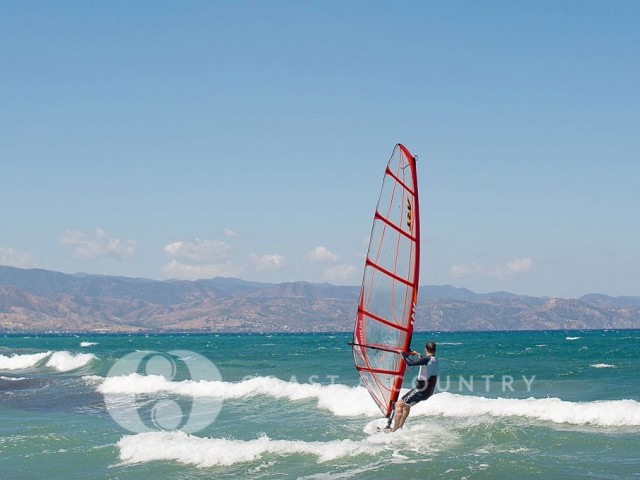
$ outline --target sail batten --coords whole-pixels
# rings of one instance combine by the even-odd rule
[[[412,241],[416,241],[416,239],[406,232],[394,224],[389,221],[384,217],[383,217],[377,212],[376,211],[375,217],[376,219],[381,221],[387,225],[395,230],[402,235],[406,237]]]
[[[389,169],[388,170],[387,168],[386,173],[387,174],[397,181],[399,185],[406,189],[411,195],[414,195],[414,191],[401,180]]]
[[[363,383],[385,416],[389,416],[398,397],[406,367],[401,353],[408,350],[411,339],[418,288],[420,240],[418,190],[415,159],[403,145],[397,144],[385,169],[380,195],[376,206],[365,265],[352,345],[355,365]]]
[[[393,323],[385,319],[374,314],[363,309],[358,311],[360,312],[358,313],[363,313],[362,314],[371,318],[377,321],[385,324],[391,327],[399,330],[408,331],[408,327],[402,326],[398,324]],[[397,351],[397,349],[395,350],[391,350],[393,351]]]
[[[367,262],[367,265],[391,277],[399,282],[403,283],[407,285],[412,285],[412,282],[407,279],[401,277],[397,275],[386,269],[380,265],[372,262]]]

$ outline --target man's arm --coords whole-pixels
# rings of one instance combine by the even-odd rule
[[[405,361],[408,366],[413,366],[426,365],[428,364],[430,359],[432,357],[428,355],[424,357],[420,357],[416,359],[414,359],[412,355],[403,352],[402,355]]]

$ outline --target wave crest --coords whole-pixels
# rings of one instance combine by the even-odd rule
[[[126,376],[109,377],[96,387],[102,394],[138,394],[169,393],[191,397],[208,396],[228,400],[245,399],[260,395],[293,401],[304,400],[316,400],[318,408],[329,411],[336,416],[353,417],[357,416],[380,417],[380,412],[363,386],[352,387],[341,384],[324,385],[289,382],[272,377],[256,377],[238,382],[186,380],[174,383],[161,376],[131,374]],[[441,392],[412,408],[411,416],[475,417],[484,416],[505,418],[520,417],[560,424],[589,425],[602,427],[623,426],[640,426],[640,403],[633,400],[619,400],[580,402],[564,401],[558,398],[529,398],[525,399],[491,398]]]
[[[318,407],[330,411],[337,416],[355,416],[364,415],[374,417],[379,415],[380,411],[370,399],[367,391],[363,386],[351,387],[341,384],[324,385],[289,382],[273,377],[255,377],[239,382],[185,380],[174,383],[159,375],[142,375],[134,373],[124,376],[107,377],[97,389],[102,394],[140,394],[167,393],[195,397],[214,397],[226,400],[249,398],[257,396],[266,396],[279,399],[284,398],[292,401],[314,399],[318,401]]]
[[[10,356],[0,355],[0,370],[21,370],[31,368],[35,366],[40,362],[53,353],[50,351],[32,354],[14,354]]]
[[[97,358],[95,355],[87,353],[80,353],[76,354],[66,351],[60,351],[52,353],[46,364],[46,366],[53,368],[58,371],[65,372],[76,370],[87,365],[88,363]]]
[[[564,401],[558,398],[533,398],[522,399],[490,398],[453,394],[444,392],[435,395],[427,401],[417,405],[412,411],[412,415],[440,415],[448,417],[475,417],[485,415],[493,417],[520,417],[560,424],[583,425],[589,425],[601,427],[611,427],[640,426],[640,403],[633,400],[616,400],[581,402]]]
[[[294,440],[274,440],[266,436],[246,441],[220,438],[203,438],[179,432],[149,432],[123,437],[118,443],[121,461],[125,463],[137,463],[153,461],[172,460],[184,464],[192,464],[200,467],[225,466],[258,460],[265,454],[272,454],[282,456],[292,454],[306,454],[316,456],[319,462],[327,462],[338,458],[361,455],[372,455],[382,450],[383,446],[370,443],[365,440],[357,441],[347,439],[322,442],[309,442]]]
[[[80,353],[76,354],[66,351],[48,351],[32,354],[13,354],[9,356],[4,355],[0,355],[0,370],[24,370],[36,367],[47,358],[46,366],[54,369],[60,372],[67,372],[72,370],[76,370],[87,365],[88,363],[97,358],[96,355]]]

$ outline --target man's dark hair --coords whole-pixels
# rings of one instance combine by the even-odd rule
[[[430,341],[426,343],[425,348],[428,352],[436,353],[436,343],[432,341]]]

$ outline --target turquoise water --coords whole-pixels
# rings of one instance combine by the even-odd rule
[[[640,331],[551,331],[543,332],[482,332],[414,334],[413,349],[420,349],[427,339],[436,340],[442,369],[438,393],[413,409],[404,429],[393,434],[375,433],[381,416],[365,390],[358,383],[346,334],[318,335],[31,336],[0,336],[0,478],[99,478],[122,479],[171,478],[441,478],[464,479],[515,478],[598,478],[623,479],[640,477],[640,387],[635,379],[640,369],[638,350]],[[132,414],[147,431],[137,429],[116,420],[124,413]],[[168,425],[187,430],[193,418],[198,429],[190,433],[160,430]],[[121,360],[129,355],[140,365],[132,370]],[[417,371],[409,371],[405,383],[406,388]]]

